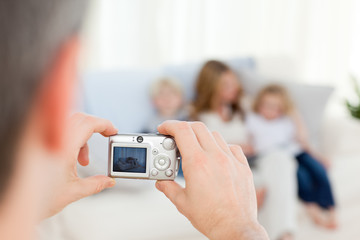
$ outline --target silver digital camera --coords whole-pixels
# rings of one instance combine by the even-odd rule
[[[175,141],[172,137],[158,134],[144,134],[138,135],[134,134],[121,134],[109,137],[109,149],[108,174],[110,177],[125,178],[147,179],[158,180],[174,180],[178,173],[180,162],[180,156]]]

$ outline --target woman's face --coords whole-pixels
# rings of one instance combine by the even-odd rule
[[[267,94],[262,97],[259,108],[259,114],[263,116],[265,118],[269,120],[277,119],[283,115],[283,110],[284,106],[283,105],[282,98],[279,96],[275,94]]]
[[[221,75],[218,88],[218,99],[222,102],[220,103],[225,103],[230,104],[235,102],[238,101],[240,88],[240,84],[235,74],[231,71],[227,71]]]

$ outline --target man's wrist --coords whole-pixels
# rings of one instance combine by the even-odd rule
[[[267,234],[264,228],[257,222],[248,222],[238,223],[232,222],[234,223],[223,224],[225,225],[218,225],[215,230],[214,228],[211,232],[210,236],[207,236],[212,240],[222,240],[226,239],[241,240],[267,240],[269,239]]]

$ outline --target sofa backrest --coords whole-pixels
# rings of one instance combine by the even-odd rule
[[[119,132],[125,133],[136,132],[140,131],[152,111],[152,106],[149,97],[148,89],[151,81],[160,75],[159,71],[145,70],[134,71],[106,72],[90,73],[83,76],[83,93],[84,97],[83,106],[83,110],[88,113],[111,120],[119,130]]]

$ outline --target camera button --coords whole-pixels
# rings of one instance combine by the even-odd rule
[[[171,177],[173,175],[173,171],[171,169],[167,169],[169,170],[166,170],[165,174],[167,177]]]
[[[161,155],[156,156],[154,160],[154,165],[158,170],[162,171],[166,169],[170,166],[171,162],[168,156],[164,155],[161,154]]]
[[[159,152],[160,151],[156,148],[155,147],[152,151],[153,156],[154,155],[157,155]]]
[[[158,175],[158,171],[156,169],[152,169],[151,172],[152,177],[153,176],[157,176]]]
[[[160,165],[164,165],[165,164],[165,160],[164,159],[160,159],[159,162]]]
[[[169,151],[175,149],[175,141],[171,138],[165,138],[163,141],[163,148]]]

